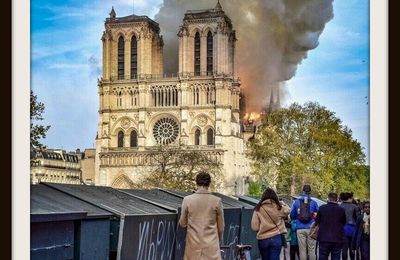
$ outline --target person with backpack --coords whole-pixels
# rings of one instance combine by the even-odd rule
[[[318,204],[310,198],[311,190],[311,186],[307,184],[303,186],[303,194],[296,199],[292,206],[290,214],[291,219],[296,220],[296,229],[300,255],[300,260],[307,260],[315,260],[316,258],[315,247],[316,241],[310,237],[310,228],[312,224],[315,220],[316,215],[319,209]]]

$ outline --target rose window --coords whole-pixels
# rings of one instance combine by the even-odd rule
[[[179,127],[176,121],[170,118],[160,118],[155,124],[153,128],[153,135],[157,142],[157,143],[162,144],[169,144],[174,142],[178,136],[179,132]]]

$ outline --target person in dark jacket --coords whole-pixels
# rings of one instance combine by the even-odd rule
[[[367,202],[364,202],[363,213],[357,220],[356,225],[355,232],[352,244],[352,249],[357,251],[356,252],[356,259],[360,258],[357,256],[361,256],[361,260],[369,260],[370,258],[370,204],[367,200]]]
[[[351,246],[354,235],[355,230],[356,220],[357,220],[359,215],[360,215],[358,206],[357,205],[353,203],[353,193],[350,192],[340,193],[340,200],[343,202],[339,205],[345,209],[346,219],[346,223],[344,227],[345,239],[342,250],[342,260],[347,260],[349,254],[351,260],[354,260],[355,255],[354,254],[353,250],[351,250]]]
[[[341,251],[344,240],[344,226],[346,223],[346,217],[345,210],[338,205],[337,201],[338,197],[336,193],[329,193],[328,198],[328,203],[320,207],[317,216],[316,220],[316,224],[319,226],[319,230],[317,240],[319,244],[319,260],[328,260],[328,256],[331,255],[331,260],[340,260],[341,255]]]

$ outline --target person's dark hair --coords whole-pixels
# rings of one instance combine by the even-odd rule
[[[255,210],[258,211],[259,211],[262,204],[265,200],[270,199],[274,202],[275,202],[278,207],[278,211],[279,210],[283,207],[282,206],[275,191],[274,190],[270,188],[266,188],[266,189],[263,194],[260,200],[256,206],[255,205]]]
[[[209,187],[209,186],[211,182],[211,177],[209,173],[202,171],[198,173],[196,177],[196,183],[198,186],[202,186]]]
[[[342,201],[346,201],[351,198],[353,197],[353,193],[351,192],[343,192],[345,193],[340,193],[340,200]]]
[[[303,187],[302,191],[306,194],[310,194],[311,192],[311,186],[309,184],[305,184]]]
[[[337,201],[338,196],[337,195],[337,194],[332,192],[328,194],[328,199],[331,201]]]
[[[366,204],[370,205],[370,201],[365,201],[361,204],[363,204],[362,207],[364,209]]]

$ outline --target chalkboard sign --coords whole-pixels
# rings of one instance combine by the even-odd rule
[[[161,214],[157,215],[145,215],[125,216],[121,218],[120,231],[122,237],[119,241],[119,255],[117,259],[144,260],[156,260],[160,259],[170,260],[174,259],[174,252],[176,236],[176,222],[177,224],[176,214]]]

